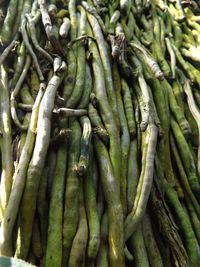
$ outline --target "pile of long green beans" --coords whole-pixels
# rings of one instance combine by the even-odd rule
[[[0,0],[0,195],[0,255],[21,259],[36,266],[47,267],[165,267],[200,267],[200,45],[200,1],[162,0],[88,0],[84,1],[34,0]]]

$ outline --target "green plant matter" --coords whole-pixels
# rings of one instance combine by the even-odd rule
[[[0,266],[77,267],[128,267],[132,266],[159,267],[198,267],[200,260],[200,76],[200,37],[200,8],[199,1],[134,0],[87,0],[83,1],[69,0],[12,0],[6,1],[0,0],[0,201]]]

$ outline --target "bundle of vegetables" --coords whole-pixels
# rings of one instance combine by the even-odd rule
[[[49,0],[0,0],[0,42],[1,46],[0,65],[0,167],[1,174],[0,189],[0,255],[21,259],[37,266],[54,267],[89,267],[160,266],[195,267],[200,266],[200,64],[200,10],[199,1],[161,0],[104,0],[70,1]],[[0,257],[0,266],[4,266],[3,261]]]

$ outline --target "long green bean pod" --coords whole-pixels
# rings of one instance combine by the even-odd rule
[[[133,139],[135,138],[136,134],[136,125],[134,115],[134,111],[132,102],[130,89],[128,85],[124,79],[121,80],[122,86],[122,95],[125,112],[128,125],[129,129],[130,138]]]
[[[102,218],[103,214],[105,210],[105,201],[103,193],[103,189],[102,188],[101,183],[99,183],[99,187],[96,182],[95,184],[95,188],[97,193],[97,208],[99,219],[100,221]],[[95,162],[94,167],[94,171],[97,171],[97,162],[95,159],[94,164]],[[100,178],[98,174],[98,179],[100,182]],[[95,175],[94,177],[96,177]]]
[[[154,236],[152,227],[150,217],[148,213],[146,213],[143,220],[142,225],[142,230],[144,238],[144,240],[148,256],[149,262],[151,266],[158,266],[162,267],[164,266],[162,260],[159,249],[158,247]]]
[[[160,44],[164,54],[166,54],[166,48],[165,39],[166,29],[164,21],[160,15],[158,18],[159,19],[160,29]]]
[[[86,11],[94,16],[98,22],[98,23],[100,26],[103,32],[106,33],[106,28],[102,19],[97,12],[96,9],[85,1],[81,1],[82,6],[84,7]]]
[[[67,148],[66,142],[58,148],[56,163],[55,173],[52,187],[50,203],[49,211],[48,230],[48,235],[46,251],[45,262],[45,266],[62,266],[62,232],[63,214],[63,210],[64,188],[65,176],[67,157]],[[56,256],[54,254],[55,250],[57,250]]]
[[[17,53],[17,57],[18,55],[15,67],[15,71],[11,84],[11,88],[13,89],[16,85],[17,82],[19,78],[24,65],[25,60],[25,56],[26,50],[24,42],[23,41],[19,47],[18,46]]]
[[[83,178],[81,178],[80,185],[80,189],[79,208],[79,222],[76,234],[73,241],[71,249],[70,254],[68,265],[70,267],[84,267],[85,265],[85,260],[88,237],[88,227],[86,214],[85,207],[83,189]]]
[[[162,87],[161,83],[160,83],[156,80],[152,80],[152,87],[151,85],[152,90],[151,90],[153,95],[158,115],[161,124],[162,130],[162,137],[158,145],[158,154],[160,159],[163,166],[164,171],[168,181],[172,184],[174,184],[174,174],[171,161],[171,157],[169,145],[169,125],[170,127],[169,120],[169,114],[168,105],[167,105],[165,96],[166,90],[164,86]]]
[[[190,139],[193,146],[198,147],[198,142],[199,144],[198,140],[199,136],[198,127],[196,122],[187,104],[184,101],[184,110],[185,116],[187,120],[188,121],[191,128],[191,137]]]
[[[92,83],[92,76],[90,67],[88,63],[86,61],[86,65],[85,80],[84,88],[80,102],[78,106],[79,109],[88,107],[89,102],[93,84]]]
[[[59,30],[59,34],[61,37],[62,38],[67,38],[70,28],[71,24],[69,19],[66,17],[65,18],[64,16],[63,21],[61,25]]]
[[[8,78],[7,73],[5,68],[2,64],[0,67],[0,124],[0,129],[1,133],[0,138],[1,160],[1,173],[0,196],[0,212],[1,220],[5,212],[6,206],[7,208],[10,193],[12,184],[13,165],[12,160],[12,150],[11,146],[12,142],[11,120],[10,107],[9,99],[8,82]]]
[[[68,261],[73,240],[75,236],[78,225],[79,215],[79,200],[80,182],[79,177],[77,171],[77,166],[80,154],[81,128],[77,120],[71,120],[70,124],[70,128],[72,132],[69,139],[68,160],[66,188],[65,191],[64,209],[63,230],[63,266],[66,266]]]
[[[83,92],[85,80],[86,64],[86,60],[85,49],[84,44],[80,43],[77,48],[77,70],[74,87],[72,92],[69,98],[66,103],[66,107],[73,108],[77,106],[81,98]],[[79,7],[81,14],[80,18],[80,22],[78,30],[78,37],[82,37],[86,32],[86,14],[85,10],[81,7],[80,8]]]
[[[126,240],[134,233],[144,214],[151,189],[153,179],[154,167],[154,160],[157,142],[158,128],[151,122],[148,126],[146,132],[144,133],[145,135],[145,139],[143,144],[142,155],[142,162],[143,162],[139,180],[137,188],[137,192],[134,203],[132,211],[130,212],[125,221],[125,229],[124,227],[125,235],[125,240]]]
[[[93,171],[93,164],[94,162],[92,156],[93,158],[92,152],[91,154],[89,163],[89,167],[86,174],[85,175],[84,180],[85,178],[84,185],[84,194],[86,211],[88,223],[89,236],[87,250],[87,264],[92,266],[94,263],[98,253],[100,244],[100,222],[97,209],[96,194],[94,182]]]
[[[172,213],[170,211],[168,206],[163,197],[161,192],[158,193],[155,189],[154,185],[151,192],[150,202],[153,208],[154,209],[150,209],[153,218],[156,218],[157,224],[156,231],[154,231],[155,235],[158,231],[159,232],[156,238],[162,238],[166,241],[165,242],[164,252],[167,253],[167,251],[166,247],[169,247],[170,253],[167,258],[164,253],[162,253],[164,263],[169,263],[168,258],[171,253],[174,262],[179,262],[180,266],[182,266],[186,267],[189,265],[189,261],[187,253],[183,244],[183,242],[178,232],[177,227],[173,219]],[[167,266],[171,267],[172,265],[171,264],[167,265]],[[154,180],[154,181],[157,179],[155,175]],[[151,225],[154,226],[154,224]]]
[[[102,218],[101,223],[101,242],[99,252],[97,258],[97,267],[107,267],[109,266],[108,251],[108,246],[107,242],[108,236],[108,217],[107,212],[106,210]]]
[[[99,166],[100,176],[101,182],[103,189],[104,194],[107,205],[108,213],[108,233],[109,247],[109,251],[110,267],[121,267],[125,266],[124,257],[124,251],[123,246],[124,248],[123,225],[123,213],[122,206],[120,200],[120,196],[116,178],[115,178],[109,155],[106,148],[102,142],[96,137],[95,144],[95,149]]]
[[[175,74],[176,62],[176,57],[174,52],[169,38],[167,36],[165,39],[167,49],[170,56],[170,64],[171,68],[172,78],[175,79],[176,73]]]
[[[73,50],[71,49],[70,49],[67,54],[67,61],[68,67],[67,74],[64,80],[63,99],[64,97],[65,103],[68,100],[71,94],[74,87],[75,82],[76,80],[77,64],[76,60],[76,56]]]
[[[177,103],[184,113],[184,107],[183,98],[184,92],[183,94],[183,89],[179,81],[178,80],[174,80],[176,81],[173,81],[172,86],[174,95],[176,99]]]
[[[52,113],[54,106],[56,93],[59,86],[63,79],[63,70],[58,70],[52,77],[49,82],[45,91],[40,107],[39,111],[38,120],[37,134],[33,154],[28,168],[25,188],[23,194],[21,205],[21,217],[23,224],[23,229],[25,238],[24,242],[24,246],[21,257],[26,258],[30,244],[31,234],[32,230],[33,220],[36,208],[36,203],[40,181],[40,179],[44,165],[48,148],[50,142],[51,126],[51,121]],[[29,203],[29,205],[26,204]]]
[[[47,174],[47,199],[50,199],[52,187],[54,176],[56,164],[56,151],[54,149],[50,149],[47,158],[48,173]]]
[[[115,11],[110,19],[109,32],[110,34],[114,34],[115,32],[116,23],[117,23],[120,17],[120,12],[119,10],[115,10]]]
[[[137,94],[138,94],[138,101],[140,105],[141,113],[142,120],[140,124],[141,131],[143,132],[147,129],[149,121],[150,111],[150,99],[147,84],[142,73],[140,75],[139,73],[138,81],[139,87],[135,86]]]
[[[154,22],[154,40],[153,42],[154,52],[158,62],[159,63],[162,70],[165,76],[166,77],[170,77],[171,73],[170,67],[165,59],[164,54],[166,54],[162,52],[164,52],[161,45],[161,38],[160,34],[161,28],[160,30],[160,25],[158,17],[154,14],[153,20]]]
[[[26,15],[27,18],[30,31],[30,36],[34,46],[52,65],[53,63],[53,59],[50,54],[39,45],[37,38],[35,25],[37,21],[40,17],[40,13],[38,13],[40,12],[36,13],[35,17],[33,17],[30,15]]]
[[[128,164],[127,183],[127,198],[128,212],[131,212],[134,202],[136,195],[137,185],[139,178],[138,154],[137,143],[137,139],[135,139],[131,141],[129,151],[128,160]]]
[[[127,186],[127,170],[128,166],[127,164],[129,149],[130,143],[130,139],[127,120],[125,114],[124,106],[122,101],[121,92],[121,83],[118,69],[117,68],[116,64],[114,64],[113,67],[113,78],[116,94],[118,108],[120,121],[121,135],[120,137],[121,141],[121,164],[120,191],[120,195],[124,213],[125,217],[127,213],[127,194],[126,190]]]
[[[188,45],[188,46],[187,50],[186,48],[181,48],[181,53],[186,57],[190,59],[195,62],[199,63],[200,61],[200,50],[199,48],[192,45]]]
[[[200,94],[198,90],[199,89],[194,88],[194,90],[193,91],[195,100],[198,107],[200,108]]]
[[[21,32],[23,39],[25,45],[33,60],[39,77],[40,81],[40,82],[44,82],[44,77],[42,72],[36,55],[32,48],[28,38],[28,35],[26,29],[26,18],[24,18],[21,23]]]
[[[109,135],[110,144],[109,153],[111,160],[115,177],[119,187],[120,185],[120,146],[119,131],[116,124],[116,118],[112,111],[111,106],[111,101],[110,104],[107,95],[106,85],[104,79],[104,75],[102,63],[96,44],[90,40],[89,43],[89,49],[93,54],[93,59],[92,63],[94,76],[94,92],[97,98],[99,105],[99,109],[106,129]],[[107,79],[112,83],[111,75],[110,64],[109,66],[109,70],[106,75]],[[102,34],[100,35],[101,39],[100,42],[104,42]],[[105,60],[107,63],[108,57],[105,56]],[[112,93],[114,96],[116,102],[116,98],[113,92]],[[99,46],[100,50],[101,52],[101,48]],[[105,46],[104,49],[105,51]]]
[[[134,16],[132,12],[130,12],[128,17],[128,21],[127,26],[129,30],[130,35],[129,33],[130,40],[131,39],[132,39],[134,32],[134,31],[137,27]],[[131,1],[129,1],[129,4],[131,4]]]
[[[179,172],[179,176],[181,183],[183,187],[186,192],[186,195],[188,195],[192,203],[199,218],[200,220],[200,209],[199,204],[196,199],[190,187],[187,176],[185,172],[184,167],[181,160],[180,155],[179,155],[177,147],[175,143],[174,137],[171,134],[170,137],[171,149]]]
[[[51,19],[47,10],[46,5],[46,0],[38,0],[38,4],[40,9],[42,20],[43,25],[47,36],[49,41],[50,41],[52,47],[55,52],[56,53],[61,56],[64,56],[64,52],[62,47],[58,39],[58,29],[55,33],[55,25],[56,24],[52,25]]]
[[[197,215],[193,205],[192,206],[192,201],[191,203],[190,199],[186,193],[185,198],[187,206],[187,209],[189,213],[191,221],[192,221],[193,230],[194,230],[196,238],[198,242],[199,245],[200,243],[200,221]]]
[[[9,3],[9,5],[6,16],[4,22],[1,32],[0,37],[0,41],[2,44],[6,44],[10,42],[13,34],[12,28],[14,24],[15,18],[15,16],[17,12],[18,2],[20,1],[16,0],[11,0]]]
[[[174,41],[171,40],[171,42],[174,52],[176,56],[177,60],[187,74],[193,83],[196,79],[196,78],[194,74],[190,68],[190,67],[189,63],[185,61],[181,54],[179,50],[176,46],[174,42]]]
[[[102,121],[100,116],[99,116],[98,112],[95,108],[90,102],[88,108],[88,113],[93,129],[93,133],[94,131],[105,144],[108,144],[109,140],[109,136],[108,133],[105,128]]]
[[[131,242],[132,248],[134,255],[134,265],[137,267],[141,266],[144,267],[149,267],[150,265],[148,258],[147,252],[144,241],[144,237],[142,232],[142,228],[140,224],[137,228],[137,229],[131,238]]]
[[[140,57],[141,56],[146,65],[147,65],[155,76],[155,77],[161,81],[164,79],[164,75],[162,71],[161,71],[159,66],[152,56],[148,53],[147,52],[143,47],[135,42],[131,41],[130,44],[130,45],[136,52],[140,51],[139,52],[138,56]]]
[[[192,190],[199,201],[200,188],[200,184],[198,179],[197,172],[194,160],[189,148],[189,147],[177,123],[175,122],[173,118],[171,118],[171,125],[174,136],[181,156],[188,179],[190,185]]]
[[[25,79],[29,69],[31,62],[31,60],[29,56],[27,56],[25,64],[22,72],[12,92],[11,91],[10,100],[11,112],[11,116],[15,124],[22,130],[27,130],[28,126],[29,125],[22,125],[18,118],[16,110],[16,99],[20,91],[22,85]]]
[[[47,192],[47,183],[48,167],[46,166],[43,171],[42,174],[40,181],[39,192],[38,190],[37,207],[37,211],[39,223],[39,227],[41,232],[41,239],[43,251],[45,252],[47,239],[48,223],[48,219],[47,221],[48,215],[48,211]]]
[[[9,54],[13,48],[15,48],[16,45],[18,45],[18,41],[17,40],[18,36],[16,35],[13,40],[4,50],[0,56],[0,65],[2,65],[6,58]]]
[[[28,104],[34,105],[34,101],[29,91],[29,89],[27,85],[26,84],[21,88],[20,92],[20,96],[23,102],[23,103]],[[22,131],[20,137],[20,141],[18,149],[18,160],[20,156],[24,145],[25,143],[27,133],[26,131]],[[25,116],[23,121],[23,125],[28,125],[30,121],[31,117],[31,112],[27,112]]]
[[[0,246],[0,255],[7,255],[11,256],[13,252],[12,251],[12,234],[14,225],[17,215],[26,180],[26,175],[29,163],[31,158],[34,145],[36,132],[38,115],[40,103],[42,99],[44,91],[44,84],[41,84],[41,87],[37,97],[34,104],[34,108],[32,113],[30,122],[28,130],[25,144],[23,148],[19,162],[13,176],[13,183],[7,208],[6,209],[4,218],[2,221],[0,232],[1,239]]]
[[[87,116],[83,116],[80,118],[80,122],[82,126],[83,130],[82,136],[81,139],[81,143],[80,156],[77,168],[77,171],[81,177],[87,170],[89,162],[89,153],[91,145],[91,139],[92,129],[90,121],[88,117]]]
[[[40,82],[36,71],[34,70],[32,70],[30,78],[30,84],[31,94],[34,99],[35,99],[37,95]],[[50,71],[48,77],[48,81],[51,78],[53,74],[53,71],[54,70]]]
[[[60,108],[58,109],[53,113],[60,115],[62,116],[60,117],[66,117],[64,118],[73,117],[78,117],[82,116],[87,115],[87,110],[85,109],[76,109],[64,108]]]
[[[183,208],[180,203],[176,192],[169,184],[165,183],[164,185],[166,194],[169,201],[174,210],[176,216],[178,217],[180,226],[183,232],[183,233],[185,240],[186,247],[190,262],[191,266],[195,266],[194,267],[198,266],[198,260],[197,241],[189,219]]]
[[[76,8],[76,0],[70,0],[68,3],[68,7],[70,19],[71,24],[70,33],[71,40],[75,39],[77,35],[77,23]]]
[[[173,93],[173,91],[170,85],[167,81],[168,80],[164,80],[163,83],[163,84],[165,87],[168,95],[169,101],[169,105],[171,110],[173,114],[176,119],[176,120],[180,126],[181,129],[186,139],[187,138],[189,137],[191,133],[191,129],[189,124],[185,117],[184,113],[177,103],[177,102]]]
[[[108,51],[106,45],[104,37],[98,22],[95,17],[87,13],[88,19],[90,24],[92,28],[93,34],[97,41],[97,44],[102,63],[104,75],[106,90],[108,97],[109,103],[111,107],[112,111],[114,115],[114,120],[117,124],[118,122],[118,117],[117,108],[116,97],[114,92],[112,76],[110,60],[109,59]]]
[[[37,260],[38,259],[42,258],[44,254],[42,246],[41,237],[39,226],[39,223],[38,218],[39,217],[35,216],[33,226],[33,230],[31,242],[31,249],[33,252],[33,253]]]
[[[199,133],[198,144],[198,166],[197,166],[199,177],[200,175],[200,112],[196,104],[192,93],[192,88],[191,90],[190,84],[188,80],[186,80],[183,86],[184,91],[187,96],[187,100],[189,108],[197,124]]]
[[[16,18],[15,22],[13,26],[13,31],[12,35],[13,33],[15,34],[19,31],[19,27],[21,22],[21,17],[22,19],[21,15],[22,15],[25,2],[25,0],[18,0],[18,4]]]

